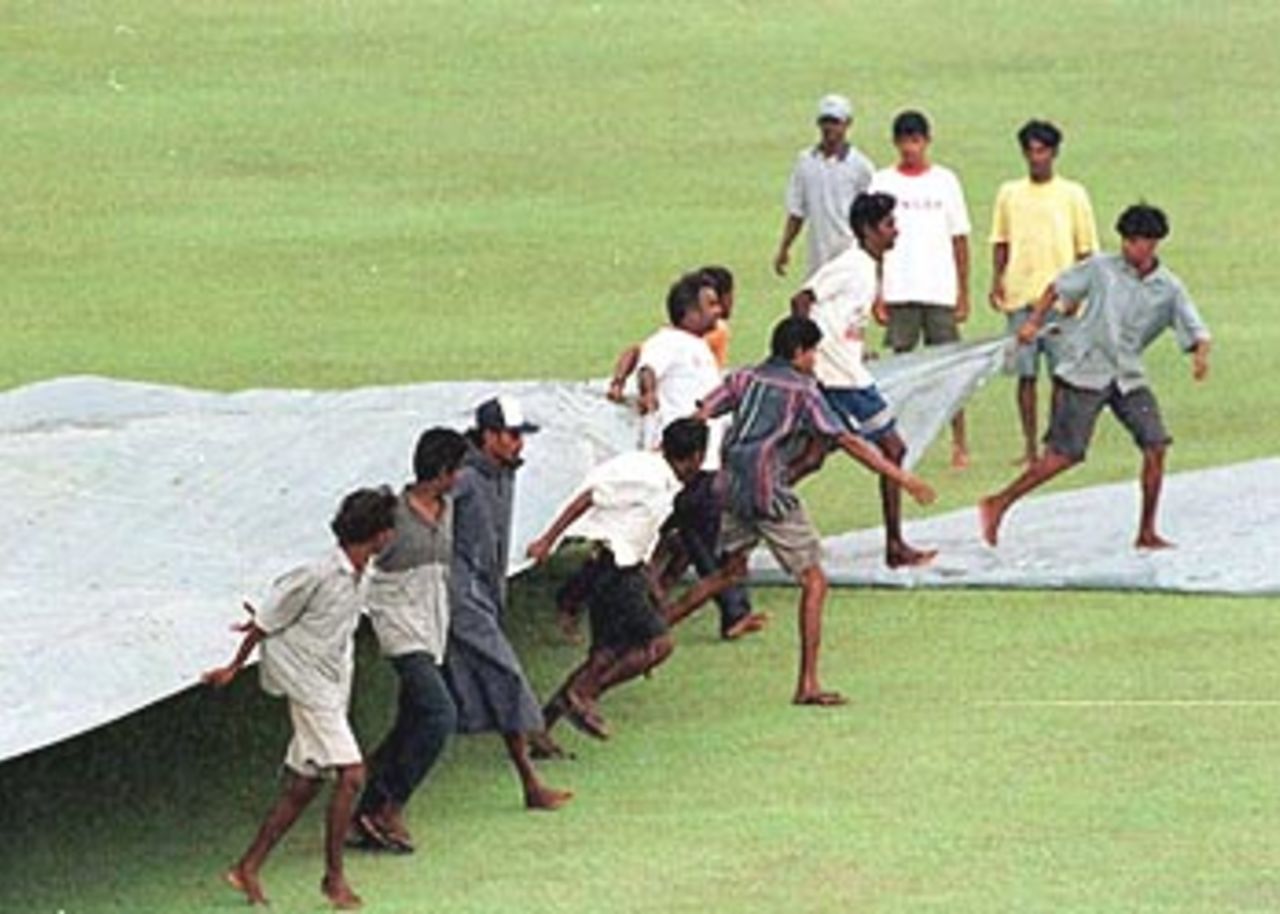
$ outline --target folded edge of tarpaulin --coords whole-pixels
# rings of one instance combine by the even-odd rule
[[[257,390],[223,393],[91,377],[67,377],[0,393],[0,483],[12,520],[0,528],[0,699],[7,711],[0,721],[0,760],[108,722],[191,686],[201,671],[229,657],[237,637],[228,631],[243,597],[257,598],[274,576],[330,546],[327,524],[341,495],[356,486],[405,481],[414,441],[422,428],[438,423],[464,429],[477,403],[497,393],[515,394],[544,432],[529,438],[517,491],[510,572],[527,567],[522,551],[597,462],[636,446],[640,422],[633,412],[605,400],[602,382],[506,381],[447,382],[338,391]],[[955,409],[998,365],[1000,343],[968,343],[874,363],[884,390],[900,411],[903,435],[917,457]]]
[[[1134,549],[1140,495],[1136,481],[1028,497],[1006,515],[997,548],[987,547],[980,538],[976,507],[908,523],[906,533],[912,544],[940,549],[936,560],[923,568],[890,569],[883,564],[883,527],[858,531],[827,538],[825,569],[833,585],[905,588],[992,588],[1128,590],[1260,596],[1280,596],[1280,459],[1270,458],[1246,463],[1174,474],[1166,479],[1161,501],[1161,528],[1177,548],[1151,551]],[[752,580],[771,582],[786,579],[770,555],[760,550],[753,558]]]

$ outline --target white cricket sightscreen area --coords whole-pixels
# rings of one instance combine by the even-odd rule
[[[108,722],[195,684],[201,671],[226,661],[238,640],[228,627],[239,619],[242,599],[258,600],[273,577],[331,545],[327,525],[343,493],[360,486],[387,483],[397,487],[409,478],[412,447],[423,428],[439,424],[465,429],[476,404],[497,393],[514,394],[544,431],[528,439],[517,491],[510,571],[520,571],[524,548],[571,495],[591,465],[637,444],[639,423],[634,411],[606,401],[601,383],[542,382],[440,383],[339,391],[259,390],[227,394],[92,378],[63,378],[0,393],[0,480],[9,519],[0,529],[0,698],[6,710],[0,725],[0,759],[16,756]],[[874,366],[914,454],[919,456],[960,405],[1000,366],[1002,341],[961,344],[879,363]],[[1053,576],[1026,575],[1034,564],[1020,563],[1013,584],[1029,586],[1059,585],[1063,553],[1078,565],[1095,547],[1062,527],[1063,515],[1031,501],[1016,508],[1004,535],[1038,545]],[[1229,548],[1231,512],[1220,510],[1196,515],[1198,537],[1186,537],[1178,557],[1194,559],[1205,540],[1222,539],[1220,560],[1250,551]],[[879,576],[876,533],[833,562],[833,578],[854,583],[863,570]],[[922,528],[911,537],[946,548],[937,577],[953,585],[966,575],[950,538],[931,540]],[[1253,580],[1274,590],[1280,562],[1273,556]],[[1171,485],[1171,534],[1180,535],[1176,487]],[[995,584],[991,559],[983,558],[983,585]],[[971,521],[964,549],[976,551],[976,528]],[[1088,518],[1089,541],[1099,535],[1097,518]],[[1271,464],[1269,492],[1277,491],[1276,465]],[[1270,531],[1280,530],[1280,518],[1269,512]],[[1180,581],[1195,590],[1196,576]],[[1256,496],[1249,515],[1259,517]]]

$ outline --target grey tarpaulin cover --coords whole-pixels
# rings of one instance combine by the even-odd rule
[[[883,529],[857,531],[825,539],[826,569],[833,584],[849,586],[1142,590],[1243,595],[1280,595],[1280,458],[1168,476],[1161,501],[1161,532],[1178,545],[1174,550],[1146,551],[1132,548],[1138,520],[1139,493],[1136,481],[1031,497],[1016,505],[1005,518],[997,548],[980,541],[976,507],[906,524],[906,535],[914,545],[939,548],[935,562],[918,569],[890,569],[883,564]],[[753,580],[778,581],[786,578],[764,550],[754,554]]]
[[[475,404],[497,392],[515,394],[544,432],[529,439],[516,502],[514,549],[519,554],[596,462],[636,445],[639,424],[634,413],[604,400],[602,384],[558,382],[452,382],[338,391],[256,390],[228,394],[78,376],[34,384],[0,394],[0,490],[5,494],[4,524],[0,524],[0,658],[0,760],[108,722],[193,684],[202,670],[228,660],[238,637],[229,632],[242,598],[258,598],[274,576],[329,547],[327,524],[342,493],[361,485],[403,482],[409,475],[409,456],[419,431],[432,423],[466,427]],[[968,344],[879,364],[883,387],[899,408],[904,432],[918,454],[951,414],[1000,364],[1000,342]]]

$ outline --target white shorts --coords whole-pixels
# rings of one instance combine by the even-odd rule
[[[344,709],[327,709],[307,707],[291,700],[287,702],[294,731],[284,761],[285,766],[298,775],[309,778],[325,778],[335,776],[335,768],[360,764],[362,756]]]

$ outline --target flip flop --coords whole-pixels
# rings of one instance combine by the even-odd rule
[[[353,824],[358,836],[348,837],[347,846],[364,850],[385,851],[402,854],[414,853],[415,847],[406,837],[393,834],[381,827],[375,818],[366,812],[356,815]]]

